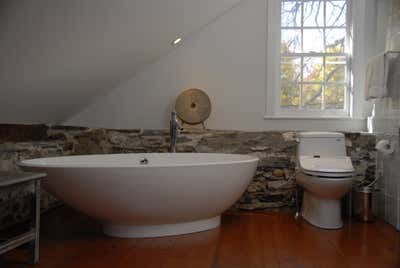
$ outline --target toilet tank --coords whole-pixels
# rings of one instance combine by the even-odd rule
[[[299,156],[319,156],[323,157],[342,156],[346,156],[345,138],[344,134],[336,132],[302,132],[297,136],[299,137],[298,152],[297,152]]]

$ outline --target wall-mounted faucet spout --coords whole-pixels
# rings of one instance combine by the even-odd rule
[[[180,131],[183,130],[183,129],[179,122],[175,111],[173,111],[171,112],[170,123],[170,152],[175,153],[176,151],[176,143],[177,137]]]

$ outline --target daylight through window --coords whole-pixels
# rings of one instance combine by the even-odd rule
[[[344,0],[281,0],[281,43],[280,47],[281,55],[280,104],[281,108],[289,110],[319,110],[346,111],[348,107],[350,72],[348,40],[349,33],[348,26],[348,1]]]

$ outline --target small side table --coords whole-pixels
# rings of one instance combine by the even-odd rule
[[[32,201],[33,212],[33,216],[31,221],[30,230],[24,233],[9,239],[4,242],[0,242],[0,255],[27,243],[32,243],[33,256],[32,261],[35,265],[39,260],[39,242],[40,220],[40,179],[47,175],[43,173],[38,173],[22,172],[18,173],[0,172],[0,188],[3,188],[19,184],[34,183],[34,191]]]

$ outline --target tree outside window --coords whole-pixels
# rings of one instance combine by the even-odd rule
[[[347,47],[348,29],[348,1],[344,0],[281,0],[281,72],[281,85],[280,104],[281,108],[302,110],[346,110],[346,100],[349,87],[349,52]]]

